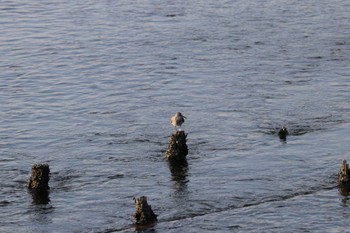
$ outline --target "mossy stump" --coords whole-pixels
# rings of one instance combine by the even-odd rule
[[[187,134],[183,131],[176,131],[176,133],[172,134],[166,152],[166,158],[171,162],[180,162],[186,160],[186,157],[188,153],[188,148],[186,143],[187,141]]]
[[[154,213],[150,205],[148,205],[147,201],[147,197],[143,196],[142,196],[138,198],[134,198],[135,205],[136,211],[133,215],[134,220],[136,225],[142,226],[152,224],[156,222],[157,222],[157,215],[155,214]]]
[[[349,165],[348,165],[346,160],[343,160],[340,169],[338,176],[338,183],[341,184],[349,184]]]
[[[287,136],[289,133],[286,127],[283,127],[279,130],[278,135],[280,139],[285,141],[287,137]]]
[[[46,191],[49,190],[49,186],[48,183],[50,178],[49,177],[50,172],[49,165],[47,164],[34,164],[32,167],[31,176],[29,179],[28,184],[28,188],[32,190],[42,191]]]

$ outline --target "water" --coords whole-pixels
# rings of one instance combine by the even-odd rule
[[[133,196],[146,195],[159,220],[158,224],[145,231],[156,232],[345,232],[350,218],[349,197],[337,189],[336,178],[342,159],[349,159],[350,100],[350,30],[349,3],[345,1],[242,1],[145,1],[58,1],[50,3],[35,1],[2,1],[0,12],[0,232],[135,232],[131,217],[134,212]],[[173,129],[169,118],[178,110],[188,118],[183,127],[188,134],[188,166],[175,173],[163,157]],[[49,203],[37,204],[25,186],[33,163],[49,163],[51,170]],[[275,131],[285,125],[291,134],[284,143],[279,140]]]

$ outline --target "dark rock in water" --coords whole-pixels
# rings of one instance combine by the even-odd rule
[[[187,141],[187,133],[186,135],[185,131],[177,131],[177,132],[171,135],[171,138],[166,151],[166,158],[170,161],[174,162],[178,161],[180,162],[187,159],[186,158],[186,157],[188,153],[188,148],[186,143]]]
[[[286,127],[283,127],[279,130],[278,135],[281,140],[286,140],[286,138],[289,133]]]
[[[341,184],[349,183],[349,165],[348,165],[346,160],[343,160],[342,163],[338,176],[338,183]]]
[[[50,172],[49,165],[47,164],[34,164],[32,167],[31,176],[29,179],[28,184],[28,188],[34,190],[39,190],[46,191],[50,188],[49,187],[48,183],[50,178],[49,177]]]
[[[150,205],[148,205],[147,201],[147,197],[143,196],[142,196],[138,198],[134,198],[136,211],[133,216],[134,220],[137,225],[148,225],[157,222],[157,215],[155,215]]]

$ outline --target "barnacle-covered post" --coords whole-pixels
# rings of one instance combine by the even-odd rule
[[[28,187],[32,194],[33,200],[34,203],[39,204],[47,204],[49,201],[49,196],[48,198],[49,190],[49,186],[48,184],[50,177],[49,178],[50,172],[49,165],[47,164],[34,164],[32,167],[31,173],[31,177],[29,179],[28,183]]]
[[[344,184],[349,183],[349,165],[348,165],[346,160],[343,160],[340,169],[338,176],[338,183],[340,184]]]
[[[29,178],[28,187],[29,189],[40,190],[48,190],[49,188],[48,181],[49,183],[49,175],[50,171],[49,166],[48,164],[35,164],[32,166],[31,177]]]
[[[349,170],[349,166],[346,160],[343,160],[342,162],[338,176],[338,182],[339,186],[338,187],[340,194],[344,196],[348,196],[350,192],[350,184],[349,175],[350,171]]]
[[[171,135],[171,138],[166,151],[166,158],[171,162],[181,162],[179,163],[186,161],[186,157],[188,153],[187,140],[187,134],[183,131],[176,131],[175,133]]]
[[[155,214],[154,213],[150,205],[148,205],[147,201],[147,197],[143,196],[142,196],[138,198],[134,198],[135,205],[136,211],[133,215],[134,220],[136,224],[136,225],[141,226],[152,224],[156,222],[157,222],[157,215]]]
[[[279,138],[284,141],[286,141],[287,136],[289,133],[286,127],[282,127],[279,131],[278,134]]]

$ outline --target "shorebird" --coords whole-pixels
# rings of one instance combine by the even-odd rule
[[[183,119],[187,117],[183,116],[180,112],[178,112],[172,117],[171,118],[171,123],[174,127],[176,131],[177,129],[177,127],[181,127],[181,126],[184,122],[185,120]],[[179,128],[180,130],[182,129],[180,128]]]

